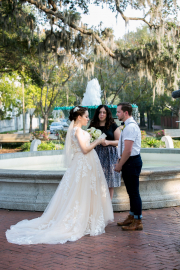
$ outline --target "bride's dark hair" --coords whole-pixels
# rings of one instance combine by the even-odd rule
[[[99,115],[101,108],[104,108],[106,111],[106,121],[105,125],[106,129],[110,129],[109,128],[112,123],[115,123],[114,118],[113,120],[112,114],[109,108],[107,107],[109,106],[104,105],[100,105],[96,110],[94,115],[90,123],[90,124],[89,128],[93,127],[98,128],[100,126]]]
[[[87,111],[89,110],[85,107],[79,106],[77,106],[75,107],[70,110],[69,119],[70,121],[74,121],[72,120],[76,121],[76,120],[79,115],[82,116],[84,115],[86,111]]]

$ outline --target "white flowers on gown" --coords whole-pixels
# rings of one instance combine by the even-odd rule
[[[113,221],[113,211],[108,189],[104,174],[98,157],[94,149],[87,154],[83,154],[79,146],[76,136],[75,137],[76,128],[73,128],[71,136],[71,142],[74,154],[74,155],[71,165],[65,173],[56,191],[41,217],[31,220],[24,220],[19,222],[15,225],[11,226],[10,230],[5,231],[8,242],[19,244],[36,244],[40,243],[53,244],[60,243],[62,244],[68,241],[75,241],[85,235],[89,234],[92,236],[99,235],[105,232],[105,228],[108,223]],[[90,140],[90,136],[88,132],[84,132],[84,138],[89,144]]]

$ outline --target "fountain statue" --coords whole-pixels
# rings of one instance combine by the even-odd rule
[[[102,104],[101,99],[101,88],[97,79],[96,78],[88,82],[86,89],[86,93],[85,91],[84,96],[82,102],[82,106],[98,106]]]

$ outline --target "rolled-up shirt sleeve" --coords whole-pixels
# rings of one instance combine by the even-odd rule
[[[128,140],[135,141],[135,140],[137,136],[137,130],[136,126],[132,125],[128,125],[126,129],[124,129],[123,134],[123,140]]]

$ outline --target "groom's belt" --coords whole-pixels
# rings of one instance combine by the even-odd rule
[[[140,157],[140,154],[137,155],[133,156],[130,156],[129,159],[132,160]]]

